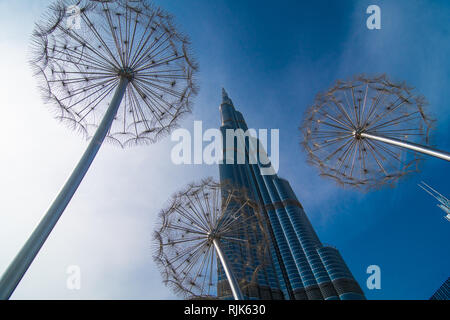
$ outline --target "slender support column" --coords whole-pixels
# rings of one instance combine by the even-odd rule
[[[218,256],[224,269],[226,276],[230,285],[231,290],[235,300],[244,300],[244,297],[239,287],[238,282],[233,273],[229,262],[225,255],[221,249],[218,238],[214,238],[213,241],[214,246]]]
[[[365,133],[360,133],[361,138],[362,137],[379,141],[393,145],[405,148],[436,157],[445,160],[450,161],[450,153],[427,147],[421,145],[408,142],[405,142],[401,140],[379,136],[371,134]]]
[[[100,124],[82,157],[56,198],[29,238],[7,269],[0,280],[0,300],[5,300],[9,298],[43,245],[77,189],[89,168],[109,130],[115,117],[129,81],[126,77],[121,77],[117,88],[106,112]]]

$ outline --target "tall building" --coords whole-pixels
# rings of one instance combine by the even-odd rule
[[[294,300],[349,299],[365,299],[364,294],[337,249],[321,243],[288,181],[275,175],[264,175],[260,172],[265,166],[259,162],[255,164],[249,162],[249,144],[245,143],[245,149],[241,150],[235,140],[233,150],[227,150],[226,129],[241,129],[245,132],[248,128],[242,114],[236,109],[224,89],[220,110],[222,124],[220,128],[223,138],[224,161],[219,166],[221,182],[226,181],[240,187],[244,187],[255,201],[259,203],[262,209],[268,231],[271,261],[271,265],[265,264],[256,276],[256,285],[248,286],[243,286],[243,294],[248,299],[290,299]],[[224,247],[227,256],[232,257],[232,267],[234,272],[242,277],[251,276],[244,271],[246,265],[252,258],[240,255],[238,246],[231,244]],[[219,264],[217,295],[225,300],[232,297],[223,270]],[[239,153],[245,153],[245,163],[237,164]],[[235,159],[233,164],[227,164],[226,157]],[[238,279],[245,284],[249,279]]]
[[[430,298],[430,300],[450,300],[450,276],[441,286]]]
[[[423,181],[418,185],[429,194],[439,201],[439,204],[436,205],[447,214],[443,217],[448,221],[450,221],[450,200],[441,194],[424,182]]]

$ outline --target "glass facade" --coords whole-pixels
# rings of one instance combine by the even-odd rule
[[[220,128],[223,138],[224,161],[219,165],[220,175],[220,180],[247,189],[250,195],[262,208],[264,220],[268,230],[271,263],[266,263],[256,275],[257,281],[253,281],[251,285],[245,286],[250,280],[251,276],[255,277],[250,267],[247,273],[243,271],[244,266],[249,266],[248,260],[255,262],[256,257],[249,257],[240,255],[238,245],[232,244],[226,245],[224,250],[227,256],[231,257],[233,270],[241,279],[244,296],[248,299],[293,299],[297,300],[346,299],[365,299],[364,294],[345,263],[338,250],[331,246],[323,245],[320,241],[288,181],[275,175],[262,175],[261,170],[264,166],[260,163],[252,164],[249,154],[255,149],[250,148],[247,138],[244,150],[238,148],[237,138],[231,137],[235,139],[232,150],[228,150],[230,143],[227,144],[227,129],[248,131],[247,125],[241,113],[237,111],[228,95],[223,90],[223,99],[220,109],[222,124]],[[219,264],[219,273],[218,296],[224,299],[231,299],[231,294],[223,270]],[[244,157],[246,162],[238,164],[237,160],[239,156]],[[227,159],[235,162],[230,165]]]
[[[431,300],[450,300],[450,276],[442,285],[433,295],[430,299]]]

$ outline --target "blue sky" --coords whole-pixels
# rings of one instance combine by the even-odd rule
[[[280,176],[289,180],[321,240],[338,248],[369,299],[427,299],[450,274],[450,224],[442,218],[443,212],[435,206],[436,201],[420,189],[416,184],[423,180],[445,195],[450,195],[448,162],[428,157],[421,171],[399,182],[395,187],[364,193],[339,187],[332,182],[319,177],[315,169],[306,164],[305,155],[299,145],[300,137],[298,129],[304,110],[313,102],[315,95],[331,86],[335,80],[361,73],[373,74],[386,73],[395,81],[406,81],[429,100],[429,112],[438,119],[432,142],[438,149],[449,150],[450,54],[450,4],[446,1],[305,1],[161,0],[155,2],[174,15],[179,28],[190,36],[194,53],[200,65],[199,79],[200,91],[195,100],[194,112],[180,124],[191,130],[194,120],[203,120],[203,128],[216,128],[220,125],[218,108],[221,98],[220,87],[225,87],[237,108],[243,113],[250,128],[280,128]],[[176,297],[161,284],[161,278],[151,258],[151,235],[157,214],[172,193],[188,182],[210,175],[218,177],[218,167],[205,165],[173,165],[170,160],[170,151],[174,144],[167,138],[154,145],[121,150],[109,145],[103,146],[81,186],[42,250],[12,298],[101,299],[171,299]],[[0,242],[6,244],[0,247],[0,273],[4,270],[51,202],[85,148],[86,142],[53,119],[39,97],[35,82],[26,63],[29,38],[33,24],[51,1],[0,1],[0,68],[9,75],[1,80],[2,111],[5,119],[0,127],[2,156],[0,160]],[[75,292],[66,288],[66,267],[79,264],[82,275],[82,289]],[[372,3],[381,7],[381,30],[367,30],[365,10]],[[368,290],[366,268],[374,264],[381,267],[381,290]]]

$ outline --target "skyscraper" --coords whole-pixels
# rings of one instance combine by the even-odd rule
[[[424,182],[423,181],[418,185],[429,194],[439,201],[439,204],[437,204],[438,207],[443,210],[446,214],[447,215],[443,217],[448,221],[450,221],[450,200],[444,196]]]
[[[248,128],[242,114],[236,109],[224,89],[220,109],[222,124],[220,128],[223,138],[224,161],[219,166],[221,182],[226,181],[235,185],[246,188],[253,199],[259,203],[268,228],[270,252],[272,263],[264,266],[257,276],[256,285],[244,287],[244,296],[249,299],[291,299],[300,300],[333,299],[365,299],[363,292],[351,273],[337,249],[321,243],[288,181],[279,177],[275,174],[269,175],[261,175],[261,170],[264,166],[260,162],[252,164],[249,160],[249,144],[245,142],[245,147],[242,151],[235,142],[233,150],[227,150],[227,130],[241,129],[245,132]],[[242,269],[246,264],[249,257],[240,256],[238,248],[232,244],[224,249],[227,255],[233,258],[232,268],[242,275]],[[230,293],[223,270],[219,265],[218,280],[218,296],[225,299],[230,298]],[[244,153],[246,163],[236,163],[240,153]],[[233,157],[233,164],[225,160]],[[243,284],[249,280],[241,279]]]
[[[441,286],[430,298],[430,300],[450,300],[450,276]]]

